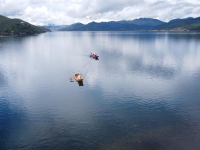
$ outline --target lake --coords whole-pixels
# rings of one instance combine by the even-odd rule
[[[200,148],[200,34],[194,33],[150,32],[50,32],[33,36],[5,37],[0,37],[0,150],[7,150],[116,150],[196,150]],[[84,79],[81,84],[76,81],[70,82],[70,78],[74,78],[74,74],[79,71]],[[90,52],[100,56],[98,61],[89,57]]]

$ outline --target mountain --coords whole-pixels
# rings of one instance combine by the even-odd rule
[[[81,23],[74,23],[76,24],[69,25],[59,30],[60,31],[68,31],[72,30],[76,28],[83,27],[85,25]]]
[[[4,16],[0,15],[0,35],[10,35],[27,34],[27,35],[34,34],[43,33],[47,31],[46,29],[35,26],[29,23],[19,19],[11,19]]]
[[[174,19],[168,22],[169,23],[173,23],[178,21],[187,20],[193,20],[195,18],[191,17],[188,17],[190,18],[186,18],[180,19],[181,18]]]
[[[155,26],[163,24],[164,22],[161,21],[157,19],[147,18],[138,18],[140,19],[136,19],[131,21],[118,21],[121,23],[129,23],[137,25],[148,25]]]
[[[0,15],[0,24],[9,20],[10,19],[4,16]]]
[[[160,20],[148,18],[139,18],[141,19],[137,19],[129,21],[118,21],[102,22],[98,23],[96,22],[92,22],[85,25],[80,23],[73,24],[68,26],[64,28],[59,30],[60,31],[125,31],[142,30],[150,30],[153,28],[158,25],[165,24],[165,22],[160,21]]]
[[[181,31],[195,31],[199,32],[200,30],[200,17],[196,18],[191,18],[192,17],[188,18],[182,19],[177,19],[169,21],[167,24],[163,24],[155,27],[153,30],[166,30]]]

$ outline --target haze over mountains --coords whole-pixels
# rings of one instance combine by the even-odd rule
[[[0,15],[0,35],[19,34],[34,34],[46,32],[51,30],[56,31],[109,31],[145,31],[149,30],[162,31],[189,31],[200,32],[200,17],[196,18],[188,17],[190,18],[176,19],[172,20],[167,23],[159,20],[158,19],[146,18],[141,18],[133,20],[129,20],[104,22],[96,23],[98,22],[91,22],[87,24],[77,23],[70,25],[55,26],[53,25],[40,27],[32,25],[22,20],[18,19],[11,19]]]

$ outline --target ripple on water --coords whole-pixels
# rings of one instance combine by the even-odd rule
[[[200,36],[188,35],[159,33],[111,32],[53,32],[35,36],[11,38],[0,39],[0,114],[0,149],[85,149],[138,149],[142,150],[151,149],[159,150],[176,149],[198,149],[200,146],[199,142],[200,134],[199,84],[200,78],[199,69],[199,58]],[[70,82],[68,81],[78,69],[83,74],[84,80],[83,82],[84,86],[80,86],[77,82]],[[100,55],[100,60],[97,61],[84,56],[82,54],[90,54],[91,52]]]

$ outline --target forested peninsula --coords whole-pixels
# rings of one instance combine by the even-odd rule
[[[29,23],[19,19],[11,19],[4,16],[0,15],[0,35],[31,35],[35,34],[44,33],[51,30],[48,29],[46,29],[44,28],[38,27]]]

